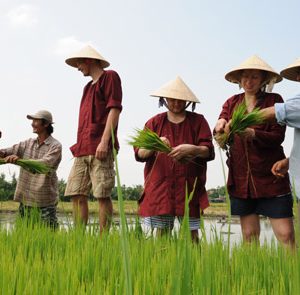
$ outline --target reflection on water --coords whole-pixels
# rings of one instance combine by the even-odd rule
[[[204,218],[204,227],[207,240],[210,241],[214,239],[216,235],[222,238],[226,243],[228,240],[228,235],[229,225],[226,220],[218,218]],[[261,231],[260,240],[261,244],[267,243],[269,244],[275,239],[270,222],[266,219],[261,219]],[[17,215],[16,211],[11,213],[0,213],[0,224],[1,228],[9,231],[13,228]],[[237,219],[233,219],[230,225],[230,244],[236,244],[240,243],[242,238],[240,225]],[[73,226],[72,214],[67,214],[58,214],[58,219],[61,229],[68,229]],[[89,224],[91,227],[98,226],[98,217],[95,215],[91,215],[89,219]],[[134,227],[136,222],[136,217],[128,217],[127,220],[130,227]],[[114,216],[114,224],[119,227],[119,218]],[[179,227],[179,223],[175,221],[174,231],[178,231]],[[145,233],[149,232],[149,228],[147,229],[142,224],[142,228]],[[200,238],[201,236],[201,232],[199,232]]]

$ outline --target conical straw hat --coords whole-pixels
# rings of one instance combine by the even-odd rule
[[[87,45],[80,50],[72,54],[71,55],[71,56],[66,59],[65,62],[69,65],[77,68],[77,60],[81,58],[86,58],[95,59],[101,61],[101,64],[102,68],[105,68],[109,66],[110,64],[107,60],[98,53],[92,46],[88,45]]]
[[[240,81],[242,70],[251,69],[262,70],[267,72],[268,76],[266,80],[266,84],[272,80],[276,83],[281,81],[283,79],[282,78],[278,73],[274,71],[272,67],[270,66],[264,61],[259,57],[255,55],[254,55],[249,58],[243,62],[237,67],[232,70],[225,75],[225,79],[233,83],[239,83]]]
[[[297,78],[298,75],[300,75],[300,58],[299,58],[291,64],[285,69],[280,72],[281,76],[287,79],[294,81],[298,81]]]
[[[199,101],[195,95],[191,90],[179,76],[177,76],[176,79],[171,81],[167,83],[151,94],[149,95],[151,96],[158,97],[169,98],[187,101],[198,103],[199,103]]]

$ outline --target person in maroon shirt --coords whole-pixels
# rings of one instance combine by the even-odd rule
[[[112,212],[111,192],[115,182],[115,175],[112,150],[111,130],[114,129],[115,147],[118,151],[119,146],[117,136],[117,128],[119,116],[122,109],[122,94],[121,81],[119,76],[114,70],[103,70],[110,65],[92,46],[87,46],[66,59],[66,63],[82,72],[84,76],[89,76],[93,79],[85,86],[80,106],[77,139],[77,143],[70,148],[75,158],[75,161],[69,176],[65,193],[66,196],[71,196],[72,198],[75,221],[87,224],[88,218],[88,202],[87,198],[91,190],[94,197],[98,199],[99,207],[99,213],[100,233],[109,228]]]
[[[160,104],[166,106],[168,111],[154,116],[144,125],[158,134],[162,140],[172,147],[172,151],[168,154],[158,153],[148,150],[135,148],[135,156],[137,161],[146,162],[144,172],[145,181],[144,186],[144,191],[139,202],[139,213],[144,219],[144,223],[153,228],[157,228],[159,234],[169,233],[173,229],[175,215],[181,219],[184,215],[185,193],[187,187],[190,193],[196,180],[195,194],[189,204],[190,214],[190,227],[193,240],[198,240],[198,231],[200,223],[200,214],[208,205],[207,191],[205,190],[207,162],[214,159],[214,150],[212,142],[212,135],[207,122],[203,115],[185,110],[192,102],[194,110],[195,103],[200,102],[179,76],[175,80],[170,82],[162,87],[151,96],[160,97]]]
[[[282,146],[285,136],[285,127],[274,123],[267,123],[247,128],[241,136],[235,135],[233,142],[230,147],[227,162],[229,169],[227,185],[231,203],[231,214],[240,216],[243,239],[248,242],[259,239],[260,231],[259,214],[269,217],[274,232],[278,240],[284,244],[294,247],[294,240],[293,213],[292,209],[293,205],[288,176],[279,179],[272,174],[271,169],[274,163],[285,158]],[[213,132],[219,133],[228,132],[233,111],[237,105],[245,101],[249,113],[256,107],[262,109],[272,106],[276,103],[283,101],[279,94],[265,92],[266,87],[283,79],[267,64],[257,56],[252,56],[236,68],[226,74],[225,78],[230,82],[237,83],[244,89],[244,93],[234,95],[225,102],[221,113]]]

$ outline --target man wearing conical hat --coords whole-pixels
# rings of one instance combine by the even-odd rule
[[[145,126],[158,134],[162,140],[172,147],[172,151],[168,154],[158,153],[148,150],[135,148],[135,156],[137,161],[145,162],[144,177],[145,175],[144,191],[139,205],[139,213],[144,219],[144,223],[148,226],[158,229],[158,234],[167,233],[172,230],[176,215],[181,220],[184,215],[184,208],[186,192],[186,184],[190,193],[196,180],[195,194],[189,204],[190,210],[190,228],[193,240],[198,240],[198,231],[200,223],[200,212],[208,206],[208,200],[205,186],[207,161],[214,160],[214,151],[211,132],[207,122],[203,115],[188,111],[186,109],[188,105],[198,103],[198,99],[180,77],[166,84],[150,95],[160,99],[160,105],[165,105],[168,111],[161,113],[148,120]]]
[[[288,176],[278,179],[272,174],[271,169],[274,163],[285,158],[282,146],[285,136],[285,127],[275,123],[271,124],[267,123],[249,128],[241,135],[234,135],[233,142],[229,147],[227,164],[229,169],[227,186],[231,202],[231,215],[239,215],[244,241],[259,240],[260,232],[259,216],[263,215],[269,218],[274,232],[278,240],[286,245],[294,246],[293,211],[292,212],[293,202],[289,184]],[[279,94],[271,93],[266,91],[266,87],[282,80],[281,76],[274,71],[270,66],[257,56],[252,56],[240,65],[229,72],[224,76],[228,81],[239,84],[244,92],[233,96],[225,102],[214,130],[218,135],[230,129],[230,123],[235,107],[242,102],[246,102],[247,112],[251,112],[255,108],[264,109],[272,106],[276,103],[284,102]]]
[[[114,186],[115,173],[114,169],[112,149],[111,130],[114,129],[115,147],[118,151],[119,146],[117,135],[117,128],[119,116],[122,109],[122,94],[121,81],[119,75],[114,70],[103,70],[109,66],[109,62],[104,58],[91,46],[86,46],[79,51],[75,53],[65,60],[67,64],[78,69],[85,76],[90,76],[92,79],[84,88],[79,111],[79,119],[77,137],[77,143],[70,148],[75,158],[74,164],[70,173],[67,184],[65,195],[72,197],[75,221],[87,224],[88,218],[88,197],[92,191],[93,196],[98,199],[99,207],[99,214],[100,232],[102,233],[104,229],[108,229],[112,215],[111,191]]]
[[[276,120],[279,124],[288,126],[294,128],[294,140],[292,150],[289,158],[283,159],[275,163],[272,168],[272,173],[276,176],[280,178],[285,177],[285,176],[289,170],[290,176],[290,180],[292,187],[295,191],[297,198],[300,199],[300,130],[300,93],[293,98],[289,99],[283,103],[276,103],[273,107],[267,108],[261,111],[265,116],[267,120],[272,121]],[[296,81],[300,82],[300,57],[290,65],[285,69],[280,72],[281,76],[292,81]],[[300,214],[300,206],[298,201],[298,209]]]

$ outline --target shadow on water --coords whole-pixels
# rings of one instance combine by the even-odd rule
[[[216,234],[223,239],[224,242],[227,242],[228,238],[228,224],[226,218],[204,218],[204,226],[206,237],[209,241],[213,240]],[[260,240],[261,244],[265,243],[270,244],[274,238],[274,236],[270,222],[266,219],[261,219],[261,233]],[[17,212],[0,212],[0,224],[1,228],[9,232],[13,227],[17,216]],[[238,219],[234,219],[231,221],[230,232],[230,242],[232,245],[241,243],[242,238],[240,225]],[[61,229],[67,230],[73,226],[72,218],[72,214],[60,213],[59,212],[58,217],[59,224]],[[99,226],[98,219],[98,215],[90,215],[88,226],[97,228]],[[136,219],[134,216],[130,216],[126,218],[130,228],[131,227],[135,227]],[[119,221],[119,217],[115,216],[113,220],[114,226],[118,227],[120,222]],[[177,232],[179,229],[179,224],[176,219],[174,227],[174,231]],[[142,223],[142,228],[145,233],[150,233],[150,229],[145,227]],[[201,237],[201,233],[199,232],[199,233]]]

